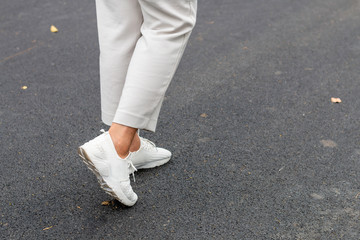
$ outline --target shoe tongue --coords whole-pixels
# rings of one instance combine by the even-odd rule
[[[124,181],[129,180],[129,175],[130,173],[128,164],[126,160],[122,159],[118,158],[120,159],[114,160],[112,161],[111,166],[111,174],[113,179],[117,181]]]

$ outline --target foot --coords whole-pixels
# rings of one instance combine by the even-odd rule
[[[114,145],[108,132],[106,132],[79,147],[77,152],[83,161],[88,167],[97,177],[102,189],[122,203],[127,206],[133,206],[136,202],[138,198],[136,194],[133,190],[130,184],[129,174],[135,170],[131,160],[132,156],[131,152],[126,158],[120,158],[115,149]]]
[[[170,160],[171,156],[171,152],[163,148],[160,148],[156,147],[154,143],[144,138],[140,137],[140,147],[138,151],[132,152],[132,161],[136,169],[142,169],[153,168],[162,165],[166,163]]]

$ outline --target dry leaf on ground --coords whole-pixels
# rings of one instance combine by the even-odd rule
[[[53,24],[52,26],[51,24],[50,31],[54,33],[58,32],[58,30]]]
[[[336,103],[341,103],[342,102],[340,98],[331,98],[331,102]]]
[[[325,147],[327,147],[332,148],[337,147],[337,143],[331,140],[321,140],[320,143]]]
[[[103,206],[109,206],[110,205],[110,201],[104,201],[100,204]]]

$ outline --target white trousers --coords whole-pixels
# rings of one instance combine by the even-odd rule
[[[197,0],[96,0],[96,5],[100,52],[100,78],[102,119],[104,123],[110,126],[113,122],[140,129],[155,131],[158,118],[164,95],[177,68],[196,20]]]

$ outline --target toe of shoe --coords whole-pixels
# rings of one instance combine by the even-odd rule
[[[162,148],[157,148],[157,152],[156,154],[158,158],[169,159],[171,158],[172,154],[169,150]]]
[[[137,202],[138,198],[137,194],[134,192],[130,184],[130,181],[126,181],[124,182],[119,183],[114,187],[112,187],[114,193],[115,193],[117,200],[118,200],[122,203],[127,206],[132,206]]]

